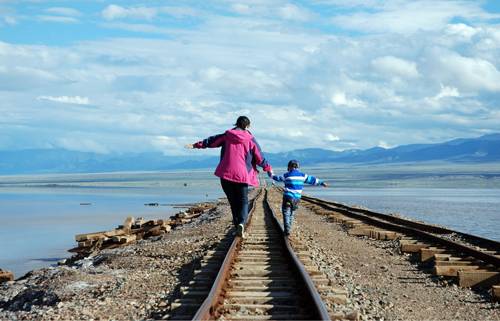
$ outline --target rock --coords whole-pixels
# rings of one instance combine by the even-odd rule
[[[60,300],[56,294],[51,291],[47,290],[43,290],[39,288],[34,288],[30,289],[27,289],[18,294],[11,300],[7,302],[3,305],[3,308],[10,311],[20,311],[18,310],[30,311],[33,306],[52,306],[57,304]]]

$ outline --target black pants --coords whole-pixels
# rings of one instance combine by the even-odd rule
[[[248,184],[243,183],[239,183],[221,179],[221,184],[222,188],[228,199],[231,208],[233,219],[233,224],[236,226],[240,224],[245,224],[248,216]]]

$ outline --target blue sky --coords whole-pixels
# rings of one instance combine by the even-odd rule
[[[309,1],[258,0],[252,1],[45,1],[0,1],[0,150],[35,148],[62,148],[99,153],[161,151],[169,155],[186,154],[183,145],[229,128],[238,115],[248,115],[252,121],[252,130],[265,151],[283,151],[300,148],[317,147],[339,150],[377,146],[388,147],[402,144],[438,142],[458,137],[472,137],[500,131],[500,5],[498,1],[313,0]]]

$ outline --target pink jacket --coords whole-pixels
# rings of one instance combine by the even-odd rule
[[[236,128],[225,131],[225,133],[213,136],[193,144],[193,148],[212,148],[221,147],[221,152],[220,161],[215,171],[215,175],[223,179],[235,182],[248,184],[254,186],[259,186],[259,181],[257,175],[257,165],[263,168],[264,171],[271,171],[271,167],[263,156],[261,149],[254,137],[249,131]]]

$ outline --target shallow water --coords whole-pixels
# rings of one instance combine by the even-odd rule
[[[131,174],[118,182],[112,182],[109,176],[93,175],[95,182],[79,183],[67,176],[51,177],[43,181],[39,176],[27,183],[25,179],[22,184],[35,186],[20,186],[11,183],[16,180],[9,179],[9,185],[0,188],[0,268],[11,270],[18,277],[33,269],[54,264],[60,259],[71,255],[66,251],[75,246],[74,236],[78,234],[112,229],[123,223],[127,216],[150,218],[166,218],[182,209],[172,207],[171,205],[214,200],[222,196],[222,191],[217,187],[218,181],[210,172],[202,172],[197,175],[200,179],[194,179],[193,175],[184,173],[164,174],[151,178],[145,185],[143,180],[135,180],[137,174]],[[159,203],[161,206],[145,206],[146,203]],[[59,187],[46,183],[54,180]],[[72,187],[68,186],[68,181],[72,181]]]
[[[369,189],[363,188],[330,188],[326,189],[312,188],[305,191],[311,195],[351,205],[359,205],[377,212],[398,214],[415,219],[448,227],[455,230],[485,237],[491,239],[500,240],[500,189],[452,189],[406,188]]]

